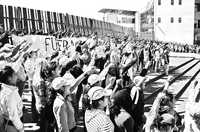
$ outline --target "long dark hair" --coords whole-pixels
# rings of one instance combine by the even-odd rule
[[[131,115],[131,107],[130,107],[132,102],[131,99],[131,98],[127,90],[126,89],[122,89],[122,90],[116,92],[114,96],[113,95],[113,100],[114,100],[112,105],[111,108],[111,113],[115,115],[116,116],[120,113],[120,109],[122,108]]]
[[[9,79],[8,81],[9,77],[11,77],[12,76],[15,71],[14,71],[12,67],[8,66],[6,66],[1,70],[0,71],[0,83],[10,84],[9,83]]]
[[[52,62],[50,63],[48,64],[50,65],[46,65],[42,66],[42,68],[40,72],[41,77],[45,80],[49,79],[48,78],[53,76],[53,71],[55,71],[57,67],[57,66],[56,62]]]

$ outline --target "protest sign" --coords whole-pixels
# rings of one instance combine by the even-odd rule
[[[32,43],[32,45],[30,49],[31,50],[33,50],[38,49],[40,54],[42,54],[42,56],[47,56],[54,52],[55,51],[59,51],[68,50],[68,49],[70,45],[74,45],[74,40],[76,40],[75,38],[71,39],[67,38],[64,38],[58,39],[53,36],[36,35],[27,35],[22,37],[16,36],[14,36],[13,39],[14,44],[16,45],[21,42],[21,41],[26,40]]]

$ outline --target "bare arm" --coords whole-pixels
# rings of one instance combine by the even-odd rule
[[[81,82],[85,79],[85,77],[89,76],[89,75],[97,72],[95,67],[89,67],[86,69],[88,70],[83,73],[76,79],[75,80],[71,86],[70,88],[70,92],[71,91],[77,90],[76,89]]]

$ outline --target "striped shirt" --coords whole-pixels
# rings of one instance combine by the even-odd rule
[[[96,109],[92,109],[94,110],[86,110],[85,115],[85,122],[86,128],[88,132],[114,132],[114,126],[112,122],[109,117],[108,117],[104,111]]]

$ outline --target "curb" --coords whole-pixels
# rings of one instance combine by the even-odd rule
[[[176,77],[174,78],[173,79],[169,84],[170,85],[173,83],[180,77],[186,73],[200,62],[200,61],[197,61],[197,62],[183,72]],[[164,86],[160,88],[155,91],[150,95],[144,99],[144,103],[145,102],[157,95],[157,94],[163,90]],[[183,92],[186,91],[181,89],[180,92],[183,91]],[[196,75],[199,71],[200,73],[200,70],[195,74]],[[174,69],[179,69],[177,67]],[[185,85],[183,88],[184,88],[186,89],[187,87],[185,88]],[[179,65],[178,67],[180,68]]]
[[[175,96],[175,99],[178,100],[182,95],[191,83],[200,72],[200,68],[192,77],[183,87]]]
[[[196,59],[194,58],[190,59],[192,60],[187,61],[184,63],[176,67],[169,70],[169,73],[171,73],[176,70],[191,62]],[[161,73],[163,74],[159,75],[156,77],[152,79],[150,79],[147,83],[146,81],[146,85],[147,85],[153,82],[158,80],[166,75],[166,73]]]

